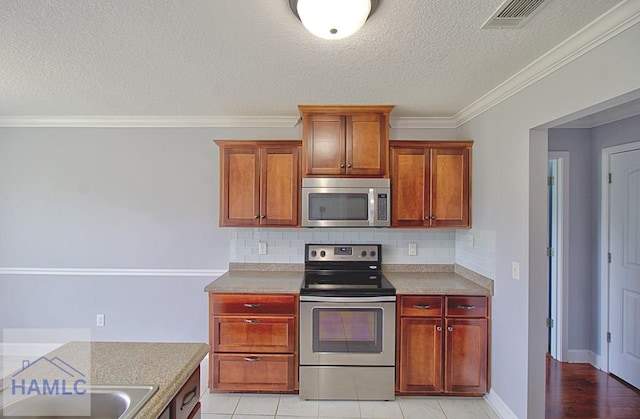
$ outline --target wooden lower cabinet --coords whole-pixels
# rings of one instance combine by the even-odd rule
[[[191,419],[200,418],[201,409],[200,396],[200,365],[196,369],[157,419]]]
[[[213,379],[217,390],[238,391],[259,391],[288,392],[295,388],[295,372],[297,365],[292,354],[214,354],[214,362]]]
[[[211,392],[258,392],[295,393],[297,389],[298,355],[298,341],[297,337],[298,319],[298,299],[296,295],[282,294],[216,294],[210,293],[210,367],[209,386]]]
[[[479,396],[485,394],[489,387],[489,298],[484,296],[399,296],[397,356],[396,392],[401,395],[421,395],[444,394],[467,396]]]

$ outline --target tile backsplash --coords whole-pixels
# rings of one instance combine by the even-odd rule
[[[383,263],[394,264],[460,264],[490,278],[494,276],[494,260],[495,238],[493,233],[474,230],[432,230],[422,229],[330,228],[315,229],[311,228],[293,228],[289,229],[271,228],[229,228],[230,246],[230,262],[245,263],[304,263],[304,243],[382,243]],[[409,256],[409,243],[417,243],[417,255]],[[266,254],[259,254],[259,243],[266,243]],[[470,233],[474,236],[474,246],[470,247],[467,238]]]
[[[396,229],[348,229],[342,228],[298,229],[237,228],[230,230],[230,261],[246,263],[304,263],[304,243],[380,243],[383,247],[383,263],[422,264],[430,263],[437,264],[455,264],[455,230],[442,230],[438,231],[428,230]],[[409,243],[417,243],[417,256],[408,255]],[[259,254],[259,243],[266,243],[267,253],[263,255]]]

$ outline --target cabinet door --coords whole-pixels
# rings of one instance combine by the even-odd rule
[[[421,227],[429,224],[429,220],[425,220],[428,216],[429,195],[430,191],[428,177],[430,161],[428,149],[421,147],[394,147],[391,151],[391,177],[392,227]]]
[[[221,217],[220,226],[250,226],[259,224],[260,203],[259,196],[260,160],[259,149],[255,147],[240,147],[236,148],[222,148],[222,184]]]
[[[309,114],[308,119],[305,148],[306,158],[306,168],[305,173],[308,175],[339,175],[345,173],[345,120],[343,116],[337,115]]]
[[[442,392],[442,382],[443,378],[442,369],[442,318],[412,317],[403,317],[400,321],[400,330],[398,388],[401,393],[411,393]]]
[[[431,226],[438,227],[470,227],[469,213],[470,183],[469,173],[470,169],[469,148],[432,148],[431,153]]]
[[[254,354],[221,354],[215,353],[213,357],[212,384],[214,390],[223,391],[259,391],[272,392],[291,391],[295,389],[295,370],[297,366],[294,355]]]
[[[215,316],[213,320],[213,351],[218,352],[260,352],[283,353],[294,352],[295,336],[294,317],[244,316]]]
[[[445,392],[465,395],[481,395],[487,392],[488,346],[487,319],[446,319],[446,334],[445,351],[446,355],[445,366]]]
[[[346,116],[346,173],[350,175],[379,176],[387,174],[387,151],[389,146],[388,141],[383,124],[386,119],[380,114],[355,114]]]
[[[299,219],[299,199],[300,183],[299,174],[300,170],[299,155],[299,147],[267,147],[262,149],[261,156],[261,171],[262,175],[261,194],[261,225],[268,225],[297,226]]]

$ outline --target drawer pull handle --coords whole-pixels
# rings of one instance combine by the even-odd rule
[[[261,304],[257,303],[246,303],[245,302],[244,307],[249,308],[257,308],[261,307]]]
[[[257,356],[250,356],[248,357],[244,357],[244,360],[248,362],[256,362],[261,360],[261,358]]]
[[[254,324],[257,323],[261,323],[261,320],[257,319],[245,319],[244,322],[246,323],[250,323]]]
[[[430,309],[431,307],[430,305],[426,304],[417,304],[412,306],[414,307],[412,308],[421,309]]]
[[[450,333],[451,332],[453,331],[453,326],[448,326],[447,329]]]
[[[185,406],[189,405],[194,399],[196,397],[197,391],[197,386],[195,386],[183,399],[183,401],[181,405],[180,410],[183,410]]]
[[[457,307],[455,308],[469,310],[477,308],[473,305],[457,305]]]

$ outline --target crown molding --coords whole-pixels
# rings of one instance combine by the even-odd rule
[[[89,127],[164,128],[168,127],[191,128],[205,127],[226,128],[294,128],[300,120],[300,116],[261,116],[257,117],[245,116],[135,116],[5,116],[0,118],[0,127]]]
[[[225,270],[209,269],[114,269],[92,268],[31,268],[9,267],[0,267],[0,275],[26,275],[77,276],[150,276],[173,277],[217,277],[223,274]]]
[[[457,128],[501,102],[521,91],[543,78],[621,33],[627,29],[640,22],[640,1],[634,0],[627,0],[611,9],[569,38],[549,51],[491,91],[453,116]]]

